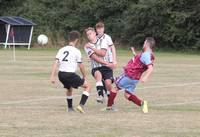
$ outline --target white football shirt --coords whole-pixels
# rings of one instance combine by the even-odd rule
[[[111,37],[107,34],[103,34],[102,36],[98,36],[98,39],[103,39],[107,42],[106,43],[109,47],[113,45],[113,42]]]
[[[109,62],[113,62],[113,56],[111,48],[112,45],[114,45],[112,39],[109,35],[105,34],[102,35],[97,37],[99,38],[97,39],[100,39],[104,41],[105,41],[105,42],[109,47],[107,51],[106,56],[105,56]]]
[[[77,63],[82,63],[82,58],[80,50],[73,46],[66,46],[62,48],[61,48],[58,52],[56,56],[56,59],[60,60],[59,61],[59,71],[64,72],[75,72],[77,69]]]
[[[109,47],[108,46],[106,43],[106,41],[98,39],[96,43],[88,43],[94,48],[99,49],[103,49],[108,50]],[[101,64],[100,63],[95,61],[96,60],[91,59],[91,67],[93,68],[100,67],[103,65]],[[93,53],[94,55],[94,51],[92,49],[88,48],[84,48],[86,53],[87,53],[88,57],[90,57]],[[107,56],[103,57],[100,56],[98,57],[103,59],[103,60],[108,62],[109,61]]]

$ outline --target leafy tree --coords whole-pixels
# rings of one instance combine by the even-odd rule
[[[47,33],[52,40],[54,45],[57,45],[60,39],[66,36],[67,32],[75,29],[83,32],[86,27],[93,26],[99,21],[103,21],[106,25],[106,31],[116,40],[124,44],[135,45],[141,45],[146,36],[152,36],[156,38],[158,48],[170,48],[180,50],[196,49],[200,51],[200,4],[199,0],[117,0],[113,1],[103,0],[64,0],[60,1],[56,0],[6,0],[0,0],[0,16],[21,16],[29,19],[38,24],[38,25],[34,31],[34,37],[41,33]]]

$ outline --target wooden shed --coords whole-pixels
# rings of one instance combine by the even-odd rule
[[[4,17],[0,17],[0,44],[3,44],[6,49],[8,45],[27,45],[29,50],[30,48],[31,42],[33,29],[36,24],[31,21],[21,17],[12,17],[2,16]]]

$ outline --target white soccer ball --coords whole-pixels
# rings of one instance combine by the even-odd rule
[[[38,36],[37,40],[38,44],[43,45],[47,44],[48,42],[48,37],[46,35],[42,34]]]

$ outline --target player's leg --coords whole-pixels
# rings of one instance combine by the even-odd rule
[[[85,89],[84,90],[82,94],[82,96],[79,104],[82,106],[84,106],[89,96],[89,91],[90,93],[91,88],[90,84],[86,81],[83,82],[85,83],[81,86]]]
[[[107,96],[109,98],[110,93],[107,89],[105,83],[105,81],[103,79],[102,81],[104,88],[104,92]]]
[[[69,80],[71,79],[71,73],[63,72],[59,72],[58,75],[58,77],[60,81],[63,85],[66,90],[66,95],[67,107],[69,112],[72,111],[73,111],[73,104],[72,89],[71,84]]]
[[[67,89],[66,94],[66,99],[68,107],[68,112],[74,111],[73,106],[73,97],[72,93],[73,89],[72,88],[68,88],[70,89]]]
[[[134,99],[134,95],[132,93],[134,92],[136,85],[138,82],[138,80],[134,80],[123,74],[117,78],[115,83],[117,88],[120,89],[125,89],[125,93],[124,94],[126,99],[128,99],[128,100],[133,102],[138,105],[141,106],[141,100],[136,97]]]
[[[113,106],[114,103],[114,100],[117,94],[117,92],[115,88],[114,89],[112,85],[113,81],[112,82],[113,78],[113,72],[110,68],[106,67],[105,66],[102,70],[103,80],[104,78],[106,88],[110,93],[108,100],[107,107],[112,109],[116,109],[111,107]]]
[[[136,86],[138,82],[138,80],[134,80],[126,76],[120,81],[120,85],[124,85],[125,92],[124,93],[126,99],[133,102],[134,103],[139,106],[141,106],[142,102],[137,96],[132,93],[135,91]]]
[[[80,102],[76,109],[80,112],[83,113],[84,113],[83,107],[85,104],[88,98],[89,94],[90,88],[89,84],[84,80],[86,79],[83,79],[78,75],[74,73],[73,72],[70,76],[70,80],[69,78],[68,82],[70,86],[71,87],[77,89],[79,87],[83,86],[84,88],[84,90],[82,94]]]
[[[91,87],[89,83],[85,80],[83,80],[82,88],[83,86],[84,90],[82,93],[82,94],[78,107],[77,105],[77,110],[82,113],[86,113],[84,111],[84,107],[88,99],[90,90],[91,90]]]
[[[114,100],[117,94],[117,92],[115,88],[113,88],[112,83],[113,82],[109,79],[106,79],[105,82],[106,87],[110,93],[108,100],[107,107],[112,107],[113,103],[114,105]]]
[[[138,82],[139,81],[134,80],[130,80],[132,81],[129,81],[129,85],[125,88],[125,90],[124,94],[126,99],[133,102],[135,104],[141,107],[144,113],[148,113],[148,110],[147,101],[143,101],[138,97],[134,94],[135,89]]]
[[[102,75],[100,71],[98,70],[93,70],[93,72],[92,73],[96,81],[96,89],[98,93],[97,100],[97,102],[102,103],[104,102],[104,95],[103,90],[104,92],[104,87],[102,81]]]
[[[126,90],[125,90],[124,94],[126,99],[133,102],[134,103],[139,106],[143,105],[142,104],[142,100],[137,97],[137,96],[130,92]]]

